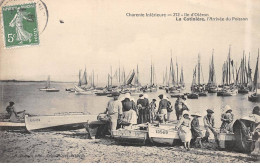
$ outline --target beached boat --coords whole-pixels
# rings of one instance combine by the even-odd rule
[[[248,99],[249,101],[254,102],[260,102],[260,95],[258,89],[260,84],[259,81],[259,72],[258,68],[259,58],[259,48],[258,51],[258,56],[257,60],[256,65],[254,76],[253,84],[252,89],[252,93],[249,94]]]
[[[55,87],[51,88],[50,82],[51,82],[50,80],[50,76],[48,76],[46,83],[46,84],[45,88],[41,88],[39,89],[40,91],[53,92],[59,92],[59,90],[54,88]]]
[[[7,113],[0,113],[0,130],[11,131],[26,131],[24,118],[23,118],[24,116],[24,112],[21,118],[18,114],[19,117],[18,118],[15,116],[11,116]]]
[[[124,126],[124,128],[121,128],[116,130],[112,130],[111,134],[113,138],[117,141],[121,143],[128,144],[139,144],[144,145],[146,142],[148,138],[148,134],[147,127],[149,127],[145,124],[137,124],[139,125]]]
[[[175,128],[177,121],[176,123],[168,124],[159,124],[155,125],[151,124],[148,125],[148,133],[150,142],[154,144],[163,144],[173,146],[176,141],[180,140],[180,138],[178,134],[178,132]]]
[[[0,130],[11,131],[26,131],[25,123],[24,121],[22,122],[16,122],[4,121],[0,121]]]
[[[86,124],[97,119],[97,115],[85,115],[82,113],[76,113],[70,112],[72,113],[63,113],[52,115],[39,115],[33,116],[25,115],[25,122],[26,128],[29,132],[36,131],[44,131],[55,130],[60,131],[73,130],[78,129],[85,128]]]

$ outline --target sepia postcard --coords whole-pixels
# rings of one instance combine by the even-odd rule
[[[199,0],[131,0],[0,0],[0,163],[7,163],[260,163],[260,91],[259,64],[260,32],[260,1],[252,0]]]

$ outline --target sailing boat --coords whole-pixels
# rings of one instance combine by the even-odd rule
[[[217,91],[217,96],[232,96],[237,94],[237,88],[235,86],[234,79],[234,70],[233,61],[230,56],[231,46],[229,48],[228,58],[226,62],[225,61],[222,67],[222,84],[223,85],[219,86],[223,88]]]
[[[248,67],[247,69],[246,61],[246,57],[244,55],[244,50],[243,53],[243,59],[242,57],[241,62],[237,75],[236,82],[238,85],[238,93],[240,93],[244,94],[249,92],[248,83],[249,83],[249,79],[250,79],[248,70],[250,70],[249,59],[248,62]]]
[[[59,92],[59,90],[54,88],[55,87],[51,88],[50,83],[50,76],[48,76],[46,83],[46,84],[45,88],[41,88],[40,91],[53,92]]]
[[[151,68],[150,75],[151,73],[150,78],[150,86],[148,87],[148,91],[151,92],[156,92],[157,90],[157,85],[155,85],[155,69],[153,64],[151,64]]]
[[[79,73],[79,80],[78,85],[74,84],[75,94],[78,95],[89,95],[93,94],[93,93],[88,84],[87,77],[87,76],[86,67],[82,77],[81,79],[81,70]]]
[[[191,91],[193,95],[194,93],[199,95],[200,96],[207,96],[207,93],[206,88],[204,84],[201,84],[201,73],[202,75],[202,80],[204,80],[203,77],[202,69],[200,61],[200,53],[198,56],[198,63],[195,68],[194,70],[193,81],[191,87]],[[196,68],[198,72],[197,73],[199,74],[196,74]]]
[[[216,93],[217,91],[216,77],[215,73],[214,60],[214,50],[213,48],[212,54],[211,65],[210,63],[209,70],[209,77],[207,87],[208,93]]]
[[[258,67],[259,59],[259,48],[258,51],[258,55],[256,65],[254,77],[253,83],[252,92],[248,97],[248,100],[254,102],[260,102],[260,95],[258,91],[259,85],[260,85],[259,80],[259,71]]]
[[[175,78],[175,71],[173,65],[172,57],[171,56],[170,66],[169,77],[168,84],[168,88],[166,88],[166,92],[169,93],[173,93],[177,94],[175,93],[180,93],[180,89],[178,89]],[[171,53],[172,55],[172,52]]]

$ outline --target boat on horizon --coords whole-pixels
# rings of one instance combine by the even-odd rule
[[[59,92],[59,90],[54,87],[52,89],[50,83],[51,83],[50,78],[50,74],[47,79],[45,88],[41,88],[39,89],[40,91],[53,92]]]

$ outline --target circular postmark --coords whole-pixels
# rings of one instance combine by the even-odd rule
[[[10,6],[19,5],[35,3],[36,7],[37,22],[38,26],[39,35],[44,32],[48,24],[48,19],[49,15],[47,7],[43,0],[5,0],[1,2],[0,3],[0,8],[1,6],[0,15],[2,15],[3,10],[2,12],[3,7]]]

